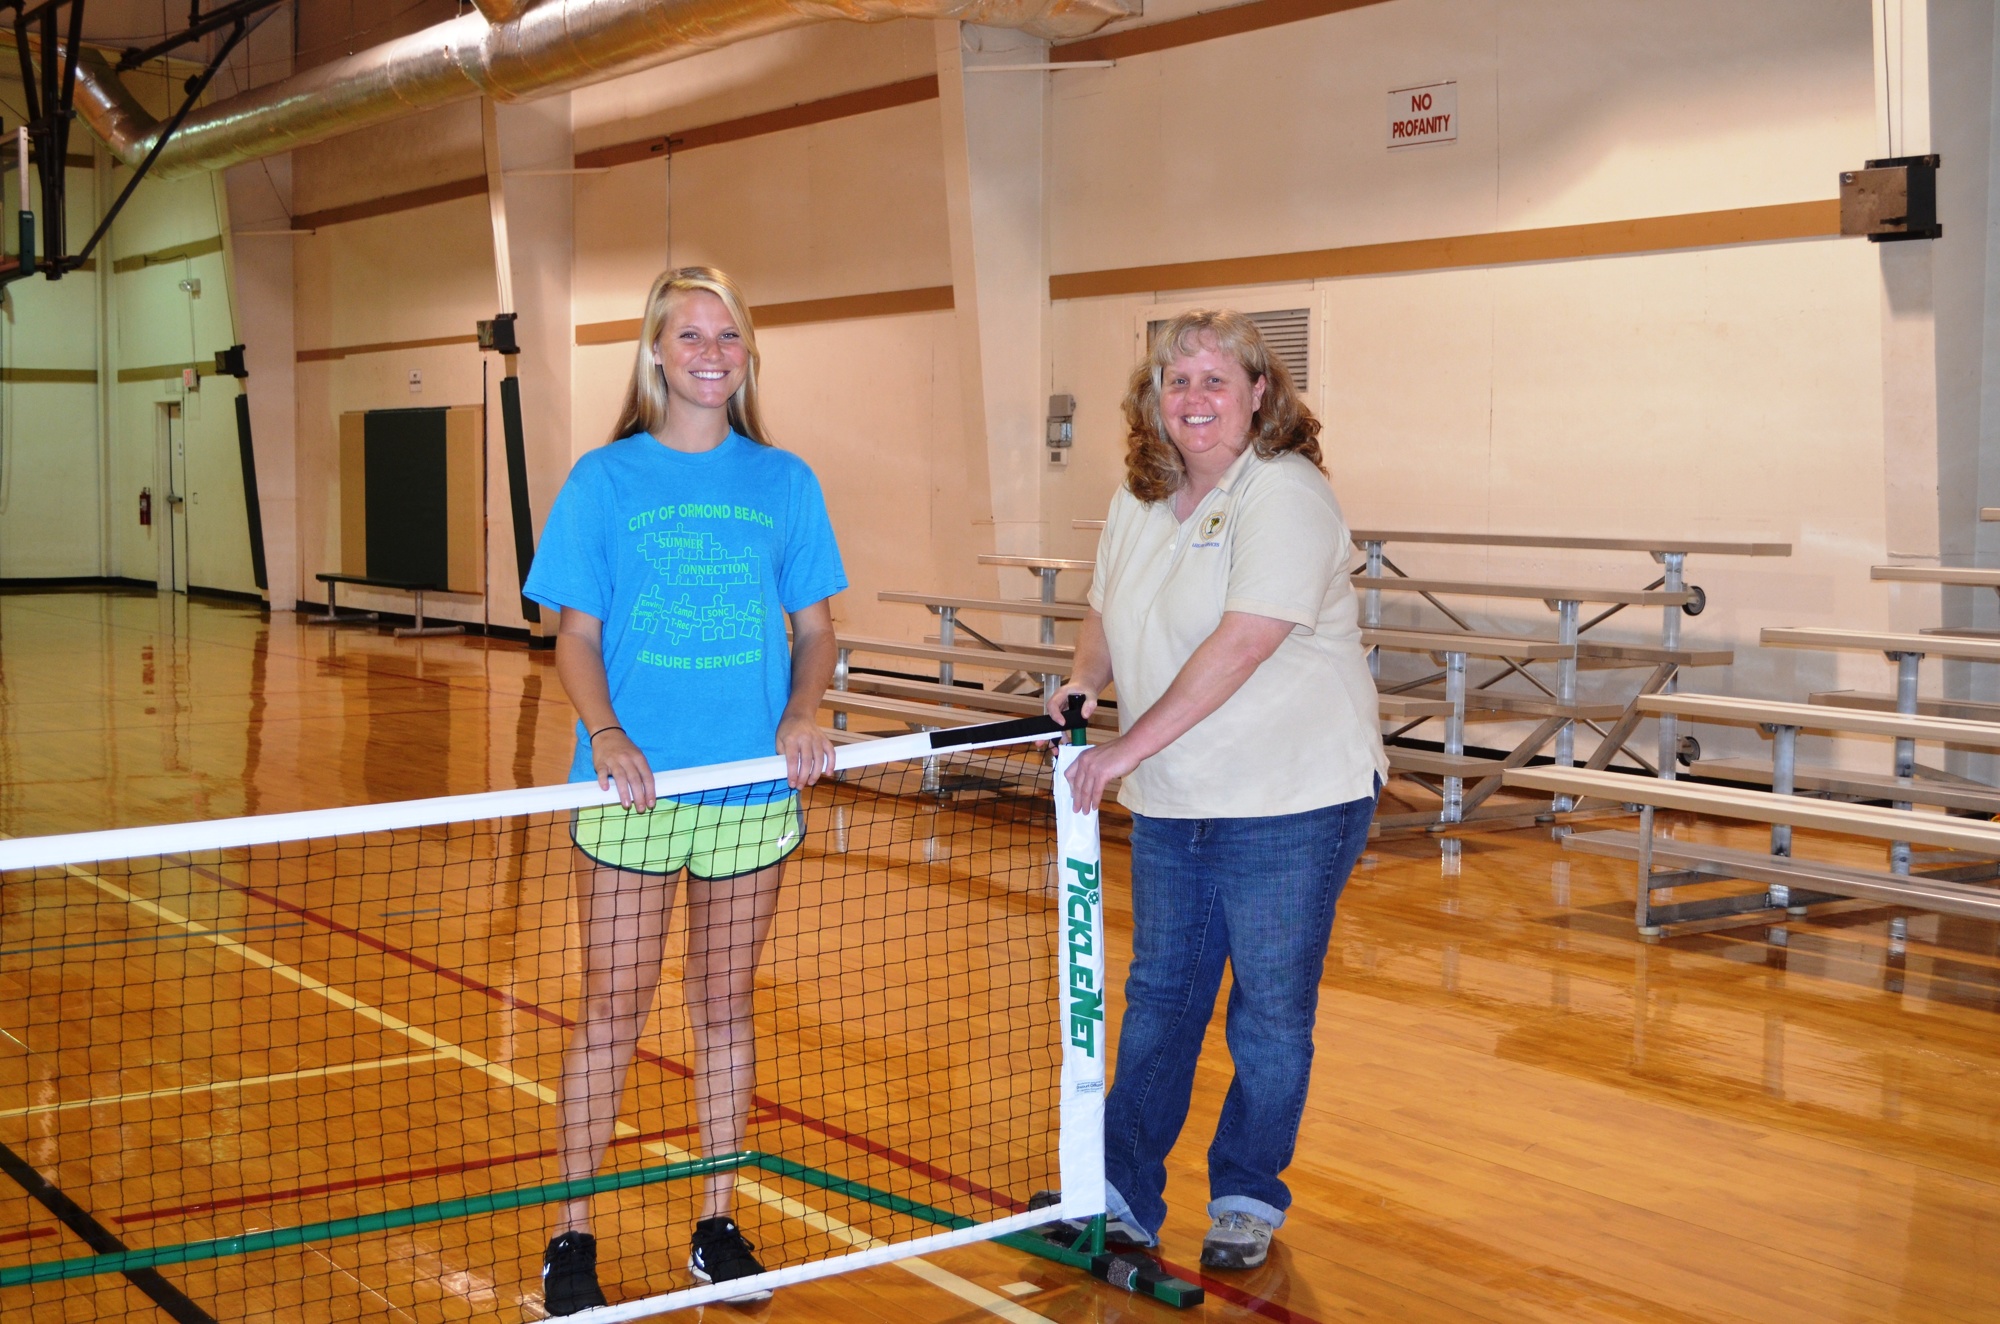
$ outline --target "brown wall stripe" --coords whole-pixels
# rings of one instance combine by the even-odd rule
[[[754,306],[750,310],[753,321],[762,328],[953,309],[954,305],[953,287],[941,286]],[[634,342],[641,329],[641,319],[625,319],[577,325],[574,342],[580,346]]]
[[[577,168],[610,167],[692,149],[752,137],[894,107],[936,99],[939,93],[935,74],[915,79],[866,89],[708,125],[679,130],[651,138],[597,148],[575,155]]]
[[[1089,38],[1053,47],[1048,58],[1053,62],[1115,60],[1371,6],[1385,0],[1253,0],[1247,3]]]
[[[58,383],[93,384],[98,381],[98,373],[92,369],[68,369],[22,368],[0,368],[0,382],[22,384]]]
[[[1839,200],[1826,200],[1587,224],[1355,246],[1341,248],[1063,274],[1050,277],[1051,299],[1070,299],[1171,290],[1300,281],[1316,279],[1567,259],[1832,236],[1839,235]]]
[[[175,261],[223,252],[223,241],[220,235],[114,260],[113,273],[121,274]]]
[[[116,375],[119,383],[179,379],[185,369],[192,368],[202,377],[214,377],[214,365],[212,361],[205,363],[189,362],[120,369]]]
[[[935,74],[765,112],[576,153],[573,164],[580,169],[606,168],[694,149],[934,99],[940,94]],[[1050,60],[1060,62],[1123,58],[1365,7],[1386,0],[1254,0],[1244,4],[1059,46],[1051,49]],[[305,230],[403,211],[485,193],[486,181],[481,177],[294,216],[291,228]]]
[[[392,342],[383,342],[300,350],[295,353],[295,360],[300,363],[337,361],[353,355],[380,353],[478,343],[477,334],[462,335]]]
[[[484,195],[488,188],[484,175],[474,178],[447,182],[425,188],[308,213],[294,214],[290,225],[293,230],[314,230],[326,226],[400,212],[464,198]]]
[[[94,158],[89,154],[69,153],[65,158],[68,167],[74,169],[89,169],[95,166]],[[4,152],[0,154],[0,175],[16,168],[16,153],[10,139]],[[30,157],[31,163],[39,165],[40,153],[31,146]]]

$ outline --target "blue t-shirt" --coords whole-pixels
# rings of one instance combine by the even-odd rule
[[[621,439],[579,458],[551,510],[523,593],[542,605],[581,611],[603,622],[603,656],[616,718],[656,771],[772,755],[778,724],[790,695],[790,658],[783,618],[845,589],[847,582],[818,481],[804,461],[788,452],[754,442],[732,431],[718,447],[703,453],[676,452],[645,432]],[[595,779],[587,733],[580,721],[570,780]],[[784,792],[779,781],[766,794]]]

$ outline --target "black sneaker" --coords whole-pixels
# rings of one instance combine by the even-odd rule
[[[726,1216],[699,1220],[694,1231],[689,1266],[692,1276],[700,1283],[724,1283],[763,1273],[764,1269],[754,1256],[752,1247],[733,1220]],[[724,1299],[731,1304],[748,1304],[768,1300],[773,1294],[768,1288],[754,1288],[739,1295]]]
[[[608,1304],[599,1286],[596,1274],[596,1242],[593,1235],[577,1232],[567,1232],[552,1239],[546,1250],[542,1272],[544,1304],[548,1317],[565,1316]]]

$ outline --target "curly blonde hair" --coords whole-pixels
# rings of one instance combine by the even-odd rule
[[[731,428],[759,444],[773,445],[761,413],[758,384],[760,357],[747,305],[733,280],[718,268],[697,266],[666,270],[653,283],[646,300],[633,372],[610,442],[641,432],[653,432],[666,421],[668,409],[668,391],[663,373],[653,356],[674,302],[679,297],[700,290],[720,298],[739,332],[747,356],[746,375],[726,409]]]
[[[1172,319],[1155,335],[1147,359],[1134,371],[1123,406],[1128,428],[1126,460],[1127,486],[1138,499],[1150,503],[1171,497],[1188,481],[1183,458],[1167,434],[1160,406],[1165,370],[1179,357],[1211,346],[1234,357],[1254,383],[1261,377],[1267,383],[1261,404],[1251,419],[1252,445],[1261,459],[1289,452],[1300,454],[1325,473],[1318,437],[1321,425],[1302,400],[1283,362],[1271,353],[1254,320],[1233,310],[1191,310]]]

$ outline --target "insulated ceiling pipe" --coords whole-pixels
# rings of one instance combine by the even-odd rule
[[[764,34],[826,20],[952,19],[989,26],[1016,28],[1047,40],[1080,36],[1140,11],[1137,0],[487,0],[487,7],[519,11],[518,19],[496,25],[476,11],[280,81],[211,103],[193,112],[164,148],[153,169],[162,176],[223,167],[320,141],[426,109],[482,95],[510,103],[560,93]],[[131,97],[101,55],[86,48],[78,62],[75,102],[79,115],[120,161],[135,166],[151,149],[162,126]]]

